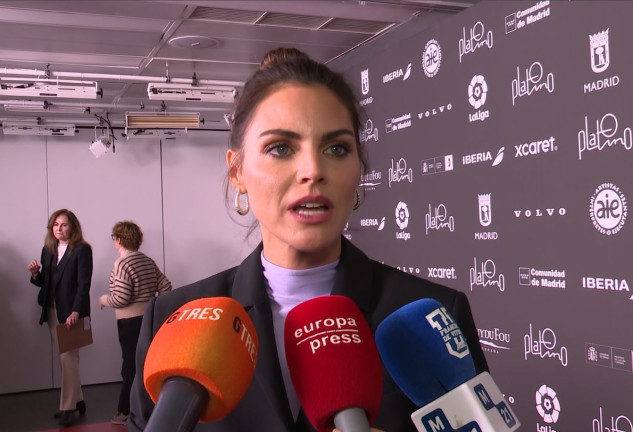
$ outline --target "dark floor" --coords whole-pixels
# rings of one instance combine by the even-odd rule
[[[66,428],[61,428],[53,417],[54,412],[59,409],[59,389],[28,392],[5,395],[0,395],[0,432],[51,432],[55,431],[74,432],[124,432],[128,430],[123,426],[111,425],[110,420],[116,410],[121,382],[115,383],[92,385],[82,387],[87,408],[85,416],[81,417],[75,412],[75,422],[73,426]]]

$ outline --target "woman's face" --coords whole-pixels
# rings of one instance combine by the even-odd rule
[[[336,96],[324,86],[289,84],[278,88],[258,105],[244,135],[242,165],[230,173],[233,187],[241,193],[247,193],[251,210],[259,221],[266,259],[275,264],[289,268],[306,268],[334,261],[340,254],[340,236],[352,210],[356,198],[355,191],[359,183],[361,166],[352,122],[349,113]],[[227,160],[229,167],[236,154],[229,149]]]
[[[59,242],[63,243],[67,243],[71,233],[70,225],[67,216],[62,214],[57,217],[54,222],[52,228],[52,232],[55,237]]]

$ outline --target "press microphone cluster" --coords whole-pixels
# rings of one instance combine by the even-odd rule
[[[253,376],[257,355],[258,341],[254,326],[243,307],[233,299],[225,297],[212,297],[193,300],[183,305],[166,320],[156,333],[148,349],[144,365],[143,378],[145,387],[155,405],[146,427],[145,432],[160,432],[191,431],[199,421],[205,422],[221,419],[234,409],[245,393]]]
[[[419,432],[510,432],[519,428],[520,424],[488,372],[477,374],[465,337],[454,319],[440,303],[432,299],[422,299],[408,304],[393,312],[377,326],[375,336],[378,350],[385,366],[396,383],[411,401],[420,408],[411,415],[412,421]]]
[[[351,299],[341,296],[332,295],[313,298],[294,307],[287,315],[284,328],[284,343],[287,362],[294,389],[307,418],[319,432],[331,432],[335,426],[344,432],[369,432],[370,426],[378,412],[382,395],[382,380],[380,360],[372,334],[362,312]]]

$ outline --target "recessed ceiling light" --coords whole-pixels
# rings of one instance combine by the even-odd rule
[[[178,48],[211,48],[219,45],[221,43],[219,41],[213,38],[202,36],[192,36],[181,36],[170,39],[168,43],[172,46]]]

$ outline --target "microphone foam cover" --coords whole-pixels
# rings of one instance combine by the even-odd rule
[[[299,304],[289,311],[285,322],[284,335],[286,358],[293,385],[305,414],[315,428],[321,432],[330,432],[334,427],[333,416],[344,409],[356,407],[365,410],[369,423],[373,422],[378,412],[382,395],[382,381],[380,359],[369,326],[357,305],[348,297],[333,295],[314,298]]]
[[[145,387],[155,404],[164,382],[169,377],[185,377],[193,380],[205,387],[210,395],[207,407],[201,414],[200,421],[209,421],[221,419],[234,409],[245,393],[253,376],[257,354],[258,341],[254,326],[243,307],[235,300],[225,297],[213,297],[194,300],[183,305],[168,318],[157,331],[148,349],[144,366],[143,376]]]
[[[449,312],[436,300],[425,298],[408,304],[391,313],[376,328],[375,337],[379,353],[386,368],[398,386],[418,407],[422,407],[475,376],[476,370],[464,335]]]

